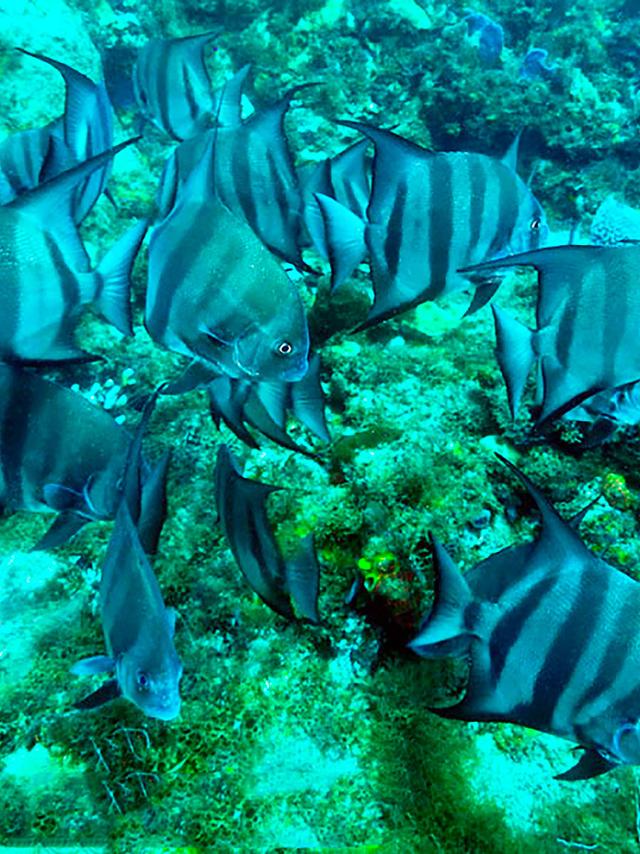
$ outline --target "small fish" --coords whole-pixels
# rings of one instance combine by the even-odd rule
[[[538,489],[517,468],[500,458],[522,481],[542,515],[542,530],[534,541],[502,550],[462,575],[442,545],[435,540],[433,545],[437,577],[435,603],[410,647],[420,655],[429,658],[469,656],[470,674],[465,697],[453,706],[432,710],[443,717],[467,721],[503,721],[528,727],[575,741],[584,751],[578,763],[557,779],[574,780],[596,776],[622,764],[640,764],[640,692],[637,676],[640,660],[640,583],[591,554],[574,529],[582,514],[571,524],[564,522]]]
[[[174,646],[175,612],[165,606],[159,586],[130,515],[127,502],[122,500],[102,568],[100,587],[100,612],[107,654],[83,659],[74,665],[71,672],[79,676],[113,671],[116,675],[91,694],[74,704],[76,708],[85,709],[95,708],[120,696],[135,704],[148,716],[168,721],[179,716],[181,702],[179,690],[182,667]]]
[[[60,122],[64,145],[67,157],[49,155],[49,160],[54,162],[48,165],[46,175],[50,179],[62,171],[111,149],[113,142],[113,110],[103,81],[97,84],[73,68],[57,60],[19,48],[21,53],[49,64],[61,74],[65,83],[65,110]],[[72,209],[74,221],[80,224],[92,209],[106,187],[111,171],[112,162],[110,158],[103,167],[93,172],[75,189]]]
[[[73,191],[90,175],[110,162],[113,155],[136,140],[130,140],[67,171],[24,193],[0,209],[0,278],[3,284],[0,300],[0,359],[7,361],[44,362],[84,359],[89,358],[76,344],[74,337],[81,306],[93,302],[100,313],[123,334],[132,334],[129,302],[130,272],[146,229],[146,222],[138,222],[115,244],[95,270],[88,270],[88,259],[72,217]]]
[[[597,393],[613,389],[640,379],[640,350],[637,343],[637,320],[640,316],[640,294],[637,283],[640,267],[640,245],[608,247],[573,245],[542,249],[474,267],[471,271],[490,272],[500,267],[533,266],[538,272],[538,295],[535,330],[530,330],[498,306],[493,306],[497,344],[497,357],[507,388],[510,409],[515,416],[531,368],[537,362],[542,382],[542,407],[537,420],[537,426],[558,417]]]
[[[140,49],[133,71],[134,95],[143,115],[175,140],[180,141],[191,138],[206,129],[213,122],[214,101],[211,82],[204,60],[204,50],[218,33],[212,32],[180,38],[151,40]]]
[[[547,228],[543,212],[538,202],[515,171],[517,140],[503,160],[473,153],[432,153],[392,133],[354,122],[340,122],[365,134],[375,145],[371,196],[365,221],[329,197],[315,194],[324,217],[332,271],[332,287],[337,287],[350,276],[355,266],[369,253],[375,299],[367,318],[359,328],[365,328],[425,302],[476,284],[476,292],[467,313],[479,310],[493,295],[501,282],[497,276],[463,276],[457,271],[473,262],[495,258],[518,249],[535,248],[545,239]]]
[[[612,196],[608,196],[599,206],[594,216],[590,230],[590,240],[593,244],[610,246],[640,241],[640,211],[618,201]]]
[[[312,536],[307,537],[302,544],[302,553],[286,563],[276,543],[266,512],[266,498],[278,488],[242,477],[227,445],[221,445],[218,451],[215,476],[216,505],[222,529],[236,561],[246,580],[257,595],[275,612],[289,619],[295,618],[294,606],[301,617],[313,623],[319,622],[317,607],[319,584],[319,571]]]
[[[167,160],[161,180],[158,201],[160,216],[167,216],[191,174],[204,156],[214,157],[207,187],[210,196],[217,199],[231,212],[245,221],[259,238],[274,254],[302,269],[306,268],[301,256],[303,209],[302,195],[284,130],[284,118],[291,101],[300,90],[311,84],[295,87],[276,103],[243,119],[241,115],[242,90],[250,67],[245,65],[216,95],[216,128],[182,142]]]
[[[274,380],[292,382],[302,379],[308,368],[309,337],[305,313],[299,294],[280,265],[245,222],[225,208],[210,192],[212,173],[211,138],[207,152],[181,192],[172,211],[152,232],[149,248],[149,274],[144,324],[152,338],[169,349],[200,360],[206,365],[233,378],[249,378],[255,381]]]

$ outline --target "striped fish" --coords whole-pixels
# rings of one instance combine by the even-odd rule
[[[60,73],[65,83],[65,111],[60,121],[61,125],[63,148],[53,139],[54,153],[49,155],[49,163],[45,162],[47,179],[53,177],[62,171],[111,149],[113,142],[113,110],[104,83],[95,84],[92,80],[66,64],[39,54],[20,49],[21,53],[49,64]],[[78,223],[83,221],[105,189],[111,172],[111,159],[103,167],[93,172],[75,189],[72,208],[74,221]],[[53,135],[59,133],[58,123],[54,123]],[[56,156],[56,147],[61,149]]]
[[[276,543],[266,512],[266,498],[278,488],[243,477],[227,445],[221,445],[218,451],[215,476],[215,490],[217,510],[223,532],[237,563],[249,585],[273,611],[291,620],[297,612],[302,618],[314,623],[319,622],[317,607],[319,584],[319,572],[312,535],[303,540],[301,554],[289,561],[285,561]]]
[[[504,160],[473,153],[432,153],[392,133],[354,122],[340,122],[363,133],[375,146],[371,195],[365,220],[320,192],[316,197],[324,218],[332,271],[332,284],[335,288],[348,278],[357,264],[369,255],[375,300],[361,329],[371,326],[428,300],[434,300],[453,291],[468,289],[471,282],[477,287],[469,312],[476,311],[492,297],[500,283],[498,276],[460,275],[459,268],[508,254],[537,247],[545,237],[547,229],[543,211],[535,198],[515,172],[516,149],[512,147]]]
[[[3,285],[0,295],[0,360],[37,362],[88,358],[74,341],[80,307],[92,301],[100,313],[124,334],[132,334],[129,300],[130,272],[146,228],[146,222],[137,223],[115,244],[95,270],[88,270],[88,259],[72,217],[72,196],[75,188],[97,169],[103,168],[117,152],[135,140],[130,140],[24,193],[0,210],[0,275]]]
[[[586,548],[571,524],[565,523],[536,487],[506,460],[502,460],[520,477],[542,515],[542,530],[534,541],[500,551],[462,575],[443,547],[433,542],[437,578],[435,603],[411,646],[418,654],[428,658],[466,655],[470,660],[470,674],[465,697],[453,706],[432,710],[443,717],[468,721],[500,721],[523,725],[576,742],[584,751],[577,765],[558,777],[564,780],[583,779],[601,774],[619,765],[640,764],[640,688],[637,677],[640,666],[640,583],[596,557]]]
[[[182,665],[174,647],[175,611],[165,606],[159,585],[140,540],[126,501],[121,501],[102,569],[100,587],[100,612],[107,654],[82,659],[72,667],[71,672],[77,675],[112,673],[116,674],[95,691],[74,704],[78,709],[93,709],[121,696],[133,703],[148,716],[166,721],[174,719],[179,715],[181,704],[179,685],[182,674]]]
[[[182,38],[151,40],[140,49],[133,71],[134,95],[143,115],[175,140],[180,141],[190,138],[202,132],[213,120],[214,101],[210,78],[204,60],[204,50],[217,33],[208,32]]]
[[[132,439],[129,433],[104,410],[95,406],[82,396],[21,368],[0,364],[0,507],[4,510],[27,510],[33,512],[58,513],[56,520],[34,548],[51,549],[67,541],[88,521],[110,519],[115,515],[123,473],[132,450]],[[142,508],[137,508],[135,517],[140,517],[143,532],[157,526],[156,519],[163,514],[165,477],[167,460],[163,459],[153,470],[142,460],[140,468],[143,479]],[[144,535],[149,552],[154,551],[153,535]]]
[[[299,295],[280,265],[247,225],[210,195],[212,165],[211,140],[207,152],[181,192],[171,213],[153,229],[149,249],[149,274],[144,325],[153,339],[169,349],[199,360],[208,366],[231,377],[294,382],[307,372],[309,341],[306,317]]]
[[[499,365],[506,383],[510,408],[515,416],[531,368],[537,361],[542,382],[542,404],[537,426],[560,416],[583,401],[602,391],[613,392],[617,387],[640,379],[640,349],[636,332],[640,326],[640,293],[637,283],[640,272],[640,246],[632,245],[609,247],[575,245],[543,249],[472,268],[480,273],[491,272],[501,267],[532,266],[537,269],[539,283],[535,330],[530,330],[497,306],[493,306]]]
[[[302,269],[306,268],[301,256],[303,200],[284,129],[284,118],[291,101],[307,84],[292,89],[278,102],[253,114],[244,120],[240,117],[243,86],[250,67],[245,65],[216,95],[216,128],[182,143],[169,157],[162,175],[158,197],[159,216],[166,216],[189,177],[209,149],[213,158],[213,166],[208,185],[210,193],[235,215],[245,220],[252,230],[273,253]]]

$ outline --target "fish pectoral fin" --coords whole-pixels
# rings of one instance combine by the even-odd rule
[[[56,518],[52,524],[45,533],[32,548],[32,551],[53,549],[69,541],[89,520],[86,518],[72,511],[63,511]]]
[[[565,772],[554,776],[554,780],[573,781],[589,779],[606,773],[615,767],[616,764],[607,759],[595,749],[585,749],[577,763]]]
[[[170,607],[165,607],[165,613],[169,630],[170,637],[173,638],[175,631],[175,627],[177,616],[177,612],[174,608]]]
[[[97,708],[121,696],[121,690],[116,679],[113,679],[106,682],[95,691],[78,701],[73,703],[74,708],[85,710]]]
[[[58,511],[64,511],[68,510],[70,506],[78,506],[78,504],[84,504],[83,494],[75,490],[62,484],[54,483],[47,483],[43,489],[43,495],[45,503],[51,508]]]
[[[471,302],[463,315],[465,317],[473,314],[485,306],[493,297],[497,291],[502,281],[501,278],[492,277],[491,279],[483,281],[475,288]]]
[[[98,655],[82,659],[77,662],[71,667],[70,672],[76,675],[93,675],[106,672],[115,672],[116,664],[112,657],[104,655]]]

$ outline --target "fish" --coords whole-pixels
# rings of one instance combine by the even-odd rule
[[[364,329],[425,302],[475,285],[475,294],[467,313],[475,312],[491,299],[500,284],[500,276],[475,274],[462,275],[459,270],[472,264],[537,247],[545,241],[548,229],[541,205],[515,171],[518,139],[503,159],[465,152],[432,153],[395,134],[356,122],[342,121],[342,125],[358,130],[374,143],[375,152],[373,164],[371,194],[365,220],[322,193],[315,194],[324,218],[332,273],[332,289],[342,284],[368,253],[375,297],[367,318],[357,329]]]
[[[171,213],[153,228],[149,246],[149,268],[145,312],[145,326],[153,340],[169,349],[197,360],[230,377],[294,382],[304,377],[308,367],[309,335],[306,316],[299,294],[279,263],[244,221],[211,196],[212,156],[210,140],[207,152],[181,192]]]
[[[136,705],[145,715],[165,721],[174,720],[180,713],[181,701],[179,687],[183,669],[174,644],[176,612],[165,606],[159,585],[140,540],[126,501],[121,500],[102,568],[99,598],[100,613],[107,654],[81,659],[70,670],[76,675],[111,673],[116,674],[96,690],[73,705],[79,709],[93,709],[121,696]]]
[[[63,115],[54,125],[50,133],[52,144],[60,149],[57,157],[50,155],[46,177],[51,178],[70,167],[111,149],[113,144],[113,110],[105,85],[102,81],[96,84],[89,78],[67,64],[40,54],[17,48],[22,54],[48,64],[60,73],[65,83],[65,107]],[[73,220],[78,224],[84,220],[106,188],[111,171],[112,160],[108,159],[103,166],[90,174],[74,191],[72,207]],[[56,135],[62,133],[63,148],[56,141]]]
[[[215,104],[211,82],[204,59],[204,50],[218,34],[213,31],[180,38],[152,39],[140,48],[133,70],[134,95],[142,114],[173,139],[179,142],[197,135],[212,124]]]
[[[538,292],[535,329],[531,330],[499,306],[493,305],[498,362],[506,384],[510,409],[515,418],[530,370],[537,363],[541,386],[541,408],[536,421],[537,429],[598,393],[640,380],[640,348],[637,343],[636,331],[640,322],[640,293],[637,287],[637,279],[640,272],[640,245],[606,246],[571,245],[545,248],[473,267],[471,271],[491,272],[500,267],[533,266],[538,272]]]
[[[640,764],[640,688],[636,679],[640,661],[640,583],[589,552],[575,528],[584,514],[566,523],[536,486],[512,464],[500,457],[526,488],[542,516],[542,528],[535,540],[501,550],[462,575],[444,547],[433,538],[436,579],[435,603],[409,646],[419,655],[428,658],[467,656],[470,660],[470,673],[464,697],[453,706],[431,709],[442,717],[459,720],[507,722],[550,733],[576,743],[583,751],[576,765],[556,778],[562,780],[588,779],[622,765]]]
[[[92,303],[103,317],[125,335],[132,334],[129,298],[131,269],[147,228],[145,220],[136,223],[110,249],[96,269],[89,270],[87,255],[72,217],[72,195],[76,187],[97,169],[103,168],[117,152],[136,141],[132,139],[90,159],[25,192],[0,209],[0,277],[4,285],[0,297],[0,360],[28,363],[85,360],[91,357],[76,345],[75,332],[83,305]]]
[[[40,513],[58,513],[56,519],[34,548],[52,549],[68,541],[89,521],[114,519],[123,477],[132,444],[131,434],[105,410],[93,404],[83,396],[20,366],[0,364],[0,506],[3,511],[23,510]],[[142,508],[136,511],[143,519],[142,525],[146,530],[152,526],[150,520],[165,506],[164,483],[167,461],[163,460],[153,468],[142,462],[143,491]],[[150,551],[154,550],[153,536],[147,538]]]
[[[176,148],[165,164],[158,194],[158,214],[164,218],[176,202],[180,192],[203,157],[213,157],[213,162],[207,186],[210,194],[238,218],[243,219],[272,253],[300,269],[309,269],[301,257],[303,218],[303,202],[301,189],[288,145],[284,127],[285,116],[292,100],[300,91],[312,84],[305,84],[292,88],[277,102],[242,119],[243,87],[250,68],[247,64],[213,97],[216,103],[216,123],[215,128],[188,139]]]
[[[315,623],[319,622],[317,603],[319,588],[319,571],[312,534],[302,541],[301,550],[292,560],[285,561],[277,545],[266,512],[266,500],[276,487],[243,477],[228,447],[222,443],[218,450],[215,475],[215,495],[218,514],[223,532],[241,572],[252,589],[273,611],[290,620],[298,613],[302,619]]]

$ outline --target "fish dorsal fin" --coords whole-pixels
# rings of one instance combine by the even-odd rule
[[[365,222],[358,216],[331,197],[318,193],[313,196],[319,206],[323,220],[327,252],[332,271],[331,284],[332,291],[349,279],[355,269],[364,258],[366,253],[365,230]]]
[[[245,82],[252,64],[245,64],[233,76],[230,80],[226,81],[214,97],[214,110],[216,118],[216,126],[228,128],[238,127],[242,122],[242,96]]]
[[[300,550],[297,555],[285,564],[286,585],[295,605],[296,609],[302,618],[316,625],[320,621],[318,611],[319,579],[320,571],[316,554],[313,535],[311,534],[303,539]]]
[[[517,134],[502,158],[502,162],[512,171],[516,173],[517,169],[519,150],[522,134],[522,129]]]
[[[324,407],[324,398],[320,382],[320,358],[318,353],[314,353],[309,361],[309,365],[306,375],[299,381],[291,384],[291,399],[293,412],[296,418],[319,439],[324,442],[330,442],[331,438],[326,421]]]
[[[87,255],[79,237],[76,225],[72,217],[72,192],[84,179],[110,162],[117,153],[138,141],[139,137],[135,137],[87,160],[30,190],[26,191],[11,202],[7,207],[17,210],[35,222],[46,231],[53,234],[65,247],[69,255],[68,262],[73,269],[82,271],[87,269]]]
[[[542,521],[542,530],[536,542],[536,551],[543,549],[554,557],[556,561],[567,555],[587,557],[592,558],[590,553],[572,526],[561,518],[555,509],[538,488],[511,462],[500,454],[496,454],[499,460],[512,471],[524,486],[536,505],[541,515]]]
[[[472,600],[472,594],[464,577],[442,544],[435,538],[431,536],[435,573],[435,591],[433,608],[421,625],[419,633],[409,644],[412,649],[420,655],[426,657],[437,657],[450,654],[450,641],[456,641],[463,636],[470,638],[465,627],[465,610]]]
[[[250,391],[249,384],[241,383],[226,376],[220,376],[213,379],[208,383],[207,388],[209,399],[209,408],[212,419],[218,428],[221,421],[242,441],[251,448],[259,448],[258,444],[252,435],[247,429],[244,422],[244,405],[247,395]]]

